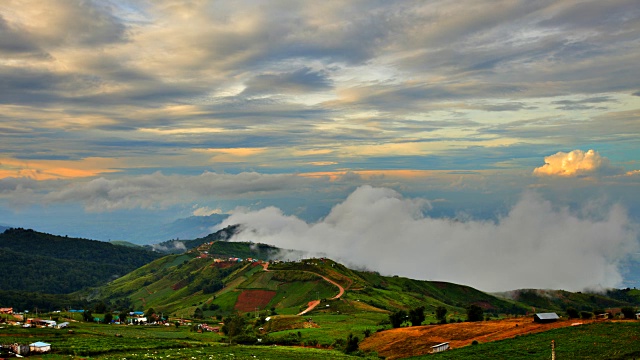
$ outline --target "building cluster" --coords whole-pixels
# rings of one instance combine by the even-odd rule
[[[0,356],[7,356],[11,357],[15,356],[20,357],[47,353],[51,351],[51,344],[39,341],[27,345],[25,344],[20,344],[16,343],[12,344],[6,344],[0,345]]]

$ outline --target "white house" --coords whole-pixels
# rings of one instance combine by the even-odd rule
[[[47,352],[51,350],[51,344],[46,343],[42,342],[37,342],[29,344],[30,350],[30,352],[34,352],[43,353]]]
[[[432,351],[430,352],[435,353],[445,351],[449,349],[449,342],[443,342],[445,343],[438,344],[431,347]]]

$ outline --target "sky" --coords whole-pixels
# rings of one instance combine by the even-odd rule
[[[25,227],[47,232],[103,240],[127,240],[139,243],[159,242],[152,229],[192,216],[229,214],[225,224],[241,221],[247,230],[237,238],[325,253],[362,268],[424,279],[455,281],[492,290],[531,286],[575,289],[624,285],[626,260],[640,255],[640,15],[637,1],[238,1],[3,0],[0,4],[0,225]]]

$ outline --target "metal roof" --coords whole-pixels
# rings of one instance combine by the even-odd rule
[[[536,313],[535,316],[542,320],[546,320],[559,319],[559,316],[555,313]]]
[[[29,345],[31,346],[40,347],[44,347],[52,345],[47,343],[41,342],[35,342],[31,344]]]

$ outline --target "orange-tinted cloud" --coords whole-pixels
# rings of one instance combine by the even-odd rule
[[[596,175],[610,175],[620,173],[622,169],[611,165],[609,159],[601,156],[597,151],[591,150],[585,152],[581,150],[574,150],[568,153],[560,152],[553,155],[545,157],[545,164],[533,170],[533,174],[539,176],[549,176],[570,177]]]
[[[19,178],[24,177],[36,180],[47,180],[76,178],[93,177],[105,173],[120,171],[116,169],[117,159],[95,158],[87,158],[80,160],[21,160],[8,158],[0,159],[0,179],[10,177]]]

